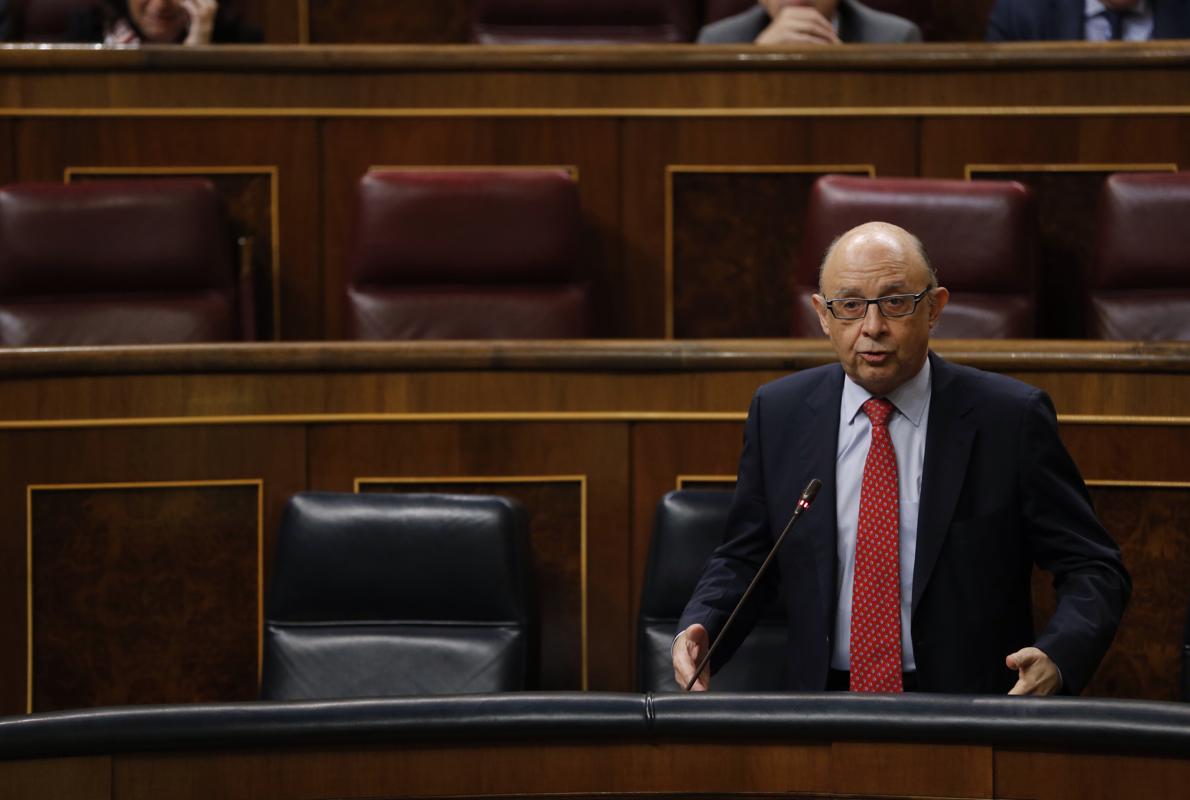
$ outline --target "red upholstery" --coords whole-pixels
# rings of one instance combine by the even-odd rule
[[[817,289],[818,271],[825,251],[837,236],[863,222],[878,220],[899,225],[920,237],[943,286],[950,290],[950,300],[936,330],[936,336],[952,338],[1028,338],[1035,332],[1036,295],[1034,271],[1036,234],[1030,190],[1016,182],[937,180],[908,178],[874,179],[827,175],[816,182],[811,195],[796,282],[794,336],[821,337],[821,329],[809,297]]]
[[[476,0],[472,26],[472,40],[484,44],[542,44],[555,43],[578,44],[652,42],[691,42],[699,29],[698,0]]]
[[[368,173],[361,179],[358,192],[355,243],[346,295],[349,337],[360,339],[435,338],[579,338],[589,335],[587,287],[572,278],[579,258],[580,215],[577,186],[564,170],[417,170]]]
[[[1092,338],[1134,340],[1190,340],[1190,172],[1173,173],[1121,173],[1110,176],[1102,189],[1098,214],[1098,234],[1088,286],[1089,334]]]
[[[101,181],[76,184],[13,184],[0,190],[0,344],[14,346],[90,345],[216,341],[240,338],[241,328],[250,337],[250,313],[246,325],[237,320],[239,291],[233,264],[233,245],[220,201],[211,183],[203,180],[146,180],[142,181]]]

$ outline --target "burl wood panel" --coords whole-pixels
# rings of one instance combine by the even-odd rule
[[[139,118],[95,118],[23,119],[17,123],[16,143],[19,180],[61,181],[68,167],[199,169],[203,167],[276,167],[279,192],[279,236],[281,296],[281,337],[289,339],[318,339],[322,332],[322,295],[318,249],[319,181],[316,124],[312,119],[238,119]],[[255,182],[240,192],[229,188],[232,207],[253,230],[271,231],[271,225],[259,216],[268,203],[257,195],[266,189]],[[264,259],[263,278],[271,275],[271,256]],[[267,248],[268,236],[256,246]]]
[[[27,487],[31,485],[263,479],[266,586],[277,521],[287,497],[305,487],[305,432],[293,426],[212,426],[25,431],[0,431],[0,567],[0,606],[10,611],[0,626],[0,715],[26,712],[26,571]],[[151,681],[133,684],[131,673],[123,683],[130,703],[144,703],[156,698],[145,692],[166,688],[176,700],[195,686],[223,687],[225,666],[201,659],[188,663],[175,663],[172,654],[188,640],[201,641],[208,632],[181,628],[162,641],[144,640],[134,645],[143,662],[136,671],[179,677],[180,689]],[[247,588],[252,598],[252,609],[185,582],[178,585],[174,606],[206,615],[221,627],[249,624],[255,637],[256,538],[255,504],[253,500],[251,567]],[[112,577],[137,569],[135,579],[110,589],[131,592],[133,603],[119,609],[119,620],[105,609],[103,621],[117,627],[121,636],[152,632],[132,613],[138,610],[142,579],[154,587],[167,569],[181,569],[174,563],[161,563],[128,548],[103,554],[121,567]],[[208,517],[180,514],[163,518],[168,528],[203,537],[214,534],[213,520],[226,518],[222,506],[198,500],[197,510],[210,509]],[[231,696],[204,695],[207,699],[230,700],[255,697],[256,645],[253,641],[233,670],[251,679]],[[111,671],[100,664],[101,674],[66,688],[108,702],[114,690],[101,684],[97,676]],[[96,492],[97,509],[117,504],[109,518],[120,520],[122,492]],[[36,493],[44,515],[61,520],[57,493]],[[67,616],[51,618],[48,622],[66,632],[83,623],[72,606]],[[190,544],[175,544],[149,541],[165,558],[189,552]],[[200,564],[215,565],[222,557],[196,544],[194,552]],[[146,513],[165,514],[161,499],[136,501],[147,506]],[[69,519],[60,528],[66,533],[86,531]],[[121,526],[100,530],[107,537],[116,537],[126,530]],[[55,575],[50,575],[51,584],[35,581],[35,592],[62,581]],[[34,621],[35,638],[54,632]],[[35,691],[59,689],[34,679]],[[149,533],[147,520],[127,530]],[[112,651],[112,658],[129,658],[131,650]],[[88,510],[85,518],[99,522],[104,518]],[[36,609],[36,615],[50,616],[44,603]],[[153,490],[133,490],[132,495],[142,498]],[[164,607],[161,615],[173,614],[175,609]],[[44,656],[35,643],[35,659]],[[200,497],[226,497],[225,492]],[[40,529],[35,518],[35,543]],[[35,556],[34,570],[43,569]]]
[[[917,169],[916,121],[908,119],[797,118],[763,117],[710,119],[702,118],[634,119],[623,120],[621,224],[624,252],[623,290],[626,327],[635,337],[665,337],[665,212],[667,167],[750,167],[757,172],[761,166],[815,169],[817,165],[870,165],[880,176],[913,175]],[[729,202],[717,201],[715,208],[701,211],[702,218],[717,218],[716,225],[732,213]],[[762,299],[780,291],[779,287],[754,296],[739,312],[760,314]]]
[[[253,307],[255,312],[257,339],[272,340],[278,322],[273,315],[278,288],[273,283],[274,248],[280,245],[274,241],[273,229],[279,209],[274,207],[274,175],[262,171],[235,173],[194,171],[176,168],[163,168],[149,173],[104,167],[102,172],[73,172],[66,177],[70,183],[99,180],[135,180],[161,178],[192,177],[207,179],[213,184],[225,207],[233,243],[247,236],[251,244],[250,256],[253,272]],[[240,254],[238,246],[230,246],[234,253],[232,262],[238,270]]]
[[[635,335],[622,312],[630,289],[622,272],[619,237],[619,177],[617,170],[620,148],[617,123],[609,119],[534,118],[330,120],[323,124],[324,241],[323,310],[328,338],[343,337],[342,310],[347,262],[350,257],[357,183],[371,166],[418,167],[576,166],[583,227],[582,263],[576,265],[576,275],[591,282],[593,308],[591,318],[596,336]]]
[[[1182,488],[1161,488],[1096,486],[1090,489],[1098,516],[1120,546],[1122,555],[1133,581],[1133,593],[1114,642],[1084,694],[1090,696],[1166,700],[1181,699],[1182,644],[1186,610],[1190,602],[1190,545],[1184,532],[1190,529],[1190,485]],[[1040,630],[1054,610],[1055,602],[1050,574],[1034,570],[1035,626]]]
[[[532,588],[539,628],[539,651],[530,687],[548,690],[571,690],[583,688],[583,587],[589,577],[583,574],[585,544],[583,486],[579,480],[558,479],[549,481],[475,482],[368,482],[361,485],[361,492],[417,492],[497,495],[515,500],[524,507],[529,517],[530,555],[532,567]]]
[[[794,276],[804,272],[799,265],[804,218],[813,182],[825,172],[785,172],[760,169],[728,172],[700,170],[696,167],[674,169],[671,175],[672,218],[673,338],[704,338],[785,337],[793,330],[791,315],[795,295]],[[867,170],[842,170],[846,174],[869,175]]]
[[[110,705],[250,699],[256,695],[258,619],[259,488],[250,486],[36,489],[31,492],[33,711],[42,711]]]
[[[586,475],[587,503],[588,634],[588,688],[600,690],[628,690],[631,686],[630,640],[634,629],[629,611],[628,486],[629,441],[626,423],[412,423],[314,425],[309,432],[309,480],[311,489],[351,491],[357,478],[403,478],[428,483],[453,484],[459,479],[480,480],[493,477],[494,490],[507,479],[524,486],[547,480],[540,498],[526,498],[543,511],[564,541],[553,544],[549,558],[567,562],[567,574],[550,579],[566,581],[574,572],[572,548],[575,542],[572,477]],[[568,598],[578,588],[573,585],[560,595],[566,604],[554,618],[555,627],[566,624],[559,649],[569,659],[579,635]],[[551,669],[569,668],[570,662],[554,661]],[[542,642],[547,655],[556,645]],[[565,688],[580,688],[577,681]]]
[[[1086,337],[1086,282],[1090,272],[1098,225],[1096,213],[1101,186],[1111,172],[1135,170],[1127,163],[1121,163],[1107,169],[1080,168],[1060,171],[981,169],[970,174],[974,180],[1017,180],[1033,190],[1039,240],[1036,264],[1040,313],[1037,330],[1040,337],[1076,339]]]
[[[422,0],[308,0],[310,42],[317,44],[344,43],[404,43],[408,44],[459,43],[469,40],[472,0],[437,0],[433,3]]]

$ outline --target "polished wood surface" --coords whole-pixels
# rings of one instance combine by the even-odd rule
[[[88,484],[96,499],[123,495],[108,490],[134,483],[130,497],[153,497],[155,482],[198,484],[186,521],[170,533],[183,538],[162,551],[160,569],[144,563],[150,575],[171,575],[188,542],[226,515],[205,504],[221,490],[202,486],[217,481],[262,481],[263,545],[258,566],[233,536],[236,570],[255,566],[267,572],[284,499],[302,489],[338,490],[485,489],[521,498],[539,524],[532,540],[541,602],[548,609],[540,673],[552,688],[631,689],[635,616],[655,505],[662,494],[689,480],[730,483],[734,476],[744,416],[754,388],[781,375],[834,360],[825,340],[724,341],[453,342],[392,344],[315,343],[0,351],[0,452],[0,591],[0,601],[14,611],[0,627],[0,710],[18,714],[28,706],[27,591],[41,597],[78,569],[45,570],[37,546],[66,511],[50,502],[59,490],[33,491],[34,582],[25,575],[29,486]],[[1097,695],[1171,699],[1177,695],[1177,662],[1190,552],[1179,544],[1190,504],[1190,468],[1182,456],[1190,447],[1190,347],[1178,344],[938,341],[938,352],[956,361],[1005,372],[1046,389],[1056,401],[1063,435],[1136,575],[1136,591],[1121,633],[1091,691]],[[177,579],[188,597],[212,599],[211,611],[230,634],[251,624],[252,613],[234,592],[212,592],[211,571]],[[211,668],[167,688],[209,699],[238,699],[252,688],[221,689],[229,667]],[[87,517],[120,542],[138,534],[132,517],[89,504]],[[98,667],[85,671],[97,685],[69,689],[82,697],[139,699]],[[126,631],[134,640],[174,613],[186,619],[187,609],[164,609]],[[37,658],[40,631],[35,603],[33,686],[56,692]],[[146,654],[168,676],[168,650]],[[254,651],[236,663],[254,674]]]
[[[959,745],[940,742],[815,742],[752,740],[713,742],[662,739],[576,742],[564,739],[504,742],[402,743],[398,745],[327,745],[235,751],[227,749],[0,762],[0,780],[6,798],[62,798],[68,800],[119,798],[306,798],[538,796],[544,798],[739,796],[798,798],[823,797],[883,797],[1014,798],[1038,800],[1113,800],[1120,797],[1180,797],[1190,776],[1186,758],[1147,756],[1142,753],[1045,751],[1024,746]]]

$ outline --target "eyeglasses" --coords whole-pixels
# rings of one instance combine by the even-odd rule
[[[826,300],[825,304],[836,319],[850,321],[862,319],[867,315],[868,306],[876,304],[884,318],[895,318],[908,316],[914,313],[919,302],[930,292],[932,287],[928,287],[917,294],[906,294],[890,295],[872,299],[845,297]]]

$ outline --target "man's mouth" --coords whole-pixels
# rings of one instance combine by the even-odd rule
[[[891,356],[891,353],[887,352],[859,352],[859,357],[867,363],[872,364],[881,364],[888,360]]]

